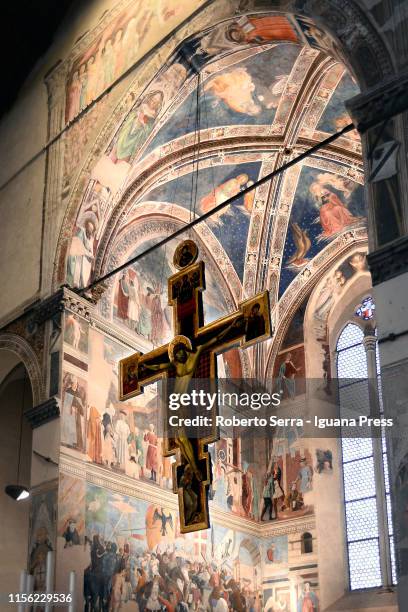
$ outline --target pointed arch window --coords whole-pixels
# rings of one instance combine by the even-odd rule
[[[360,438],[342,437],[341,444],[342,452],[346,537],[350,590],[392,585],[396,583],[395,557],[391,515],[391,502],[388,472],[387,444],[384,431],[381,437],[375,438]],[[348,323],[343,329],[336,346],[337,358],[337,374],[339,386],[340,417],[350,416],[350,409],[355,405],[360,413],[366,413],[371,416],[381,416],[383,412],[381,392],[380,366],[376,334],[371,327],[366,334],[358,324]]]

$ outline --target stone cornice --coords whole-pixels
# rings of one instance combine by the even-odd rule
[[[367,130],[388,118],[390,118],[408,109],[408,71],[405,71],[389,78],[367,91],[352,98],[346,102],[346,106],[353,119],[353,121],[360,133],[366,132]]]
[[[60,414],[59,404],[55,398],[49,398],[49,399],[25,411],[24,415],[29,422],[32,429],[39,427],[57,418],[59,418]]]
[[[402,274],[408,272],[408,236],[404,236],[368,254],[367,258],[372,277],[372,281],[374,286],[378,285]]]
[[[125,475],[119,475],[110,470],[94,464],[85,462],[81,459],[72,456],[65,453],[65,449],[61,447],[60,462],[60,470],[64,473],[85,480],[89,483],[126,495],[165,507],[178,512],[177,496],[170,491],[162,489],[145,481],[137,480]],[[210,504],[211,517],[214,522],[261,538],[271,537],[291,533],[300,533],[315,529],[315,519],[313,515],[309,515],[288,520],[281,520],[277,522],[271,522],[260,524],[244,517],[237,516],[230,512],[224,511],[214,506]]]
[[[96,312],[92,315],[91,322],[91,326],[95,329],[107,335],[113,339],[118,341],[136,351],[148,352],[154,349],[153,344],[143,337],[138,336],[130,330],[125,330],[119,325],[112,321],[108,320]]]

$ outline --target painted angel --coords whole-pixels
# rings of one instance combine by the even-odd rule
[[[205,213],[211,210],[228,199],[239,194],[242,189],[251,185],[252,183],[249,179],[248,175],[243,173],[223,183],[201,199],[200,204],[201,211]],[[254,196],[254,192],[250,192],[244,196],[244,200],[243,211],[249,213],[252,211]],[[215,222],[219,222],[222,215],[229,214],[233,212],[230,204],[218,212],[211,216],[211,220]]]

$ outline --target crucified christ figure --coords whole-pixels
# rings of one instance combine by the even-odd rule
[[[174,368],[175,374],[174,393],[180,395],[188,392],[190,382],[194,376],[198,366],[200,357],[202,353],[220,342],[233,328],[242,326],[244,322],[242,315],[238,315],[229,326],[218,335],[193,349],[190,340],[185,336],[177,336],[169,345],[169,363],[153,365],[143,364],[144,368],[154,371],[163,371]],[[190,466],[198,481],[202,480],[201,474],[196,462],[194,450],[190,440],[187,436],[184,427],[180,427],[176,436],[175,441],[181,452],[184,458]]]

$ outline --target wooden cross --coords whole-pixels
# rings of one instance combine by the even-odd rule
[[[271,336],[269,298],[267,290],[240,303],[237,311],[207,325],[204,324],[202,292],[205,288],[205,270],[203,261],[197,261],[198,247],[191,239],[179,244],[174,255],[174,264],[179,271],[168,279],[168,300],[173,309],[173,324],[175,336],[172,341],[146,354],[136,353],[122,360],[119,367],[120,399],[126,400],[142,393],[144,386],[163,378],[177,395],[188,392],[194,379],[204,379],[215,383],[217,376],[216,354],[235,346],[246,347]],[[216,423],[217,407],[215,403],[209,415],[211,424],[195,431],[195,436],[188,436],[184,428],[172,429],[164,437],[163,456],[176,455],[176,461],[173,465],[173,490],[178,495],[181,533],[186,533],[209,528],[208,493],[212,478],[208,444],[219,439]],[[169,423],[169,416],[173,414],[166,403],[165,425]]]

